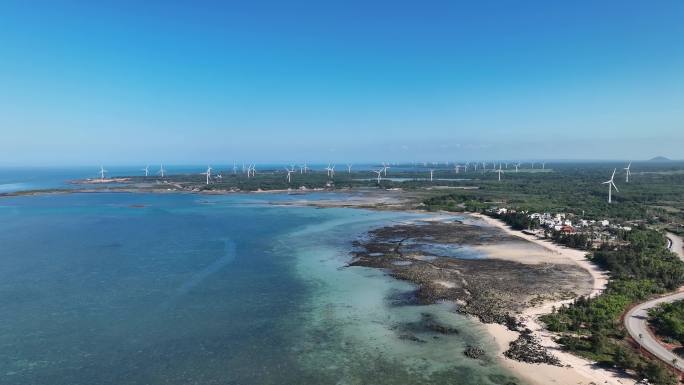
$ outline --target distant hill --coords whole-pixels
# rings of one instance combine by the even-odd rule
[[[663,156],[658,156],[649,160],[649,162],[668,162],[672,160]]]

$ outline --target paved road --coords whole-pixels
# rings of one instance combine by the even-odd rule
[[[684,300],[684,292],[680,291],[672,294],[645,302],[638,305],[631,309],[626,315],[624,320],[626,329],[634,340],[640,342],[641,346],[655,356],[667,363],[679,369],[684,368],[684,360],[670,351],[655,338],[648,327],[647,321],[648,317],[648,310],[663,303],[667,303]],[[679,255],[680,259],[684,260],[684,249],[682,249],[682,239],[674,234],[666,233],[671,242],[671,250]],[[671,364],[675,358],[678,362],[676,365]]]
[[[681,237],[678,236],[674,234],[667,232],[666,231],[666,236],[669,240],[670,245],[669,246],[671,251],[675,252],[676,253],[680,256],[680,259],[684,260],[684,243]]]

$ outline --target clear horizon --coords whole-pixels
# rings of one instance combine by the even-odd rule
[[[623,1],[552,3],[542,1],[461,3],[437,1],[428,3],[392,2],[252,2],[248,4],[104,2],[10,2],[3,3],[0,75],[0,166],[48,166],[131,165],[162,161],[167,164],[232,164],[233,160],[266,163],[311,162],[410,162],[494,159],[643,160],[658,156],[684,160],[684,44],[684,2]]]

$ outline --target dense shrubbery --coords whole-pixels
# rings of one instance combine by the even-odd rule
[[[538,228],[540,225],[538,220],[530,218],[527,214],[523,213],[515,212],[498,213],[489,213],[488,215],[501,220],[516,230],[530,230]]]
[[[672,377],[662,366],[646,361],[640,356],[634,355],[618,342],[625,336],[619,317],[630,304],[644,299],[652,295],[666,292],[684,284],[684,263],[666,249],[662,235],[655,231],[640,229],[627,234],[627,239],[631,244],[614,250],[602,250],[594,252],[589,258],[611,272],[612,279],[603,295],[589,299],[582,297],[569,306],[564,306],[542,318],[550,330],[558,332],[572,332],[560,340],[566,349],[589,357],[598,361],[618,365],[623,368],[632,369],[651,380],[655,384],[674,384]]]
[[[576,249],[587,250],[591,248],[592,244],[591,238],[586,234],[565,234],[559,231],[551,231],[550,235],[554,242]]]
[[[679,344],[684,345],[684,302],[678,302],[663,304],[656,308],[651,310],[650,314],[650,320],[651,324],[660,335],[670,338],[678,342]]]

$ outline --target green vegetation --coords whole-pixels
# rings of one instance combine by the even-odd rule
[[[672,291],[684,284],[684,263],[666,248],[666,242],[659,228],[681,233],[684,220],[684,174],[675,170],[653,170],[641,173],[625,186],[618,183],[621,193],[614,195],[615,203],[610,205],[605,201],[606,193],[600,184],[613,170],[596,168],[584,170],[578,167],[563,169],[553,173],[530,174],[523,177],[513,174],[506,182],[488,181],[478,184],[479,189],[462,191],[426,198],[424,203],[429,210],[469,211],[482,212],[493,207],[503,207],[519,211],[488,215],[499,218],[517,230],[535,229],[539,224],[520,211],[573,213],[584,219],[607,219],[612,222],[631,223],[634,231],[627,232],[619,231],[614,234],[619,242],[591,252],[587,257],[611,273],[611,279],[605,292],[594,298],[579,298],[569,306],[564,306],[543,317],[548,328],[563,335],[559,341],[565,349],[610,367],[617,367],[634,371],[638,376],[648,378],[651,384],[670,385],[678,383],[676,377],[663,365],[636,352],[628,342],[620,317],[631,304],[642,301],[652,296]],[[684,334],[684,304],[678,304],[653,313],[653,322],[660,332],[679,341]],[[550,230],[546,233],[557,242],[580,249],[588,249],[590,240],[584,234],[564,234]]]
[[[611,273],[611,281],[603,294],[594,298],[579,298],[572,305],[559,308],[553,313],[542,317],[549,330],[565,333],[559,342],[568,350],[607,365],[616,365],[623,368],[634,370],[637,374],[649,378],[653,384],[673,384],[677,382],[662,365],[633,353],[625,342],[625,334],[620,317],[630,304],[643,300],[653,295],[668,292],[684,284],[684,263],[666,249],[662,235],[654,230],[638,229],[629,233],[627,238],[629,245],[612,250],[597,250],[588,257]]]
[[[651,310],[649,314],[651,325],[659,335],[667,338],[673,342],[684,346],[684,301],[662,304],[658,307]]]
[[[684,229],[684,178],[683,165],[679,163],[654,164],[648,163],[635,163],[631,166],[635,170],[627,185],[619,172],[616,176],[616,183],[621,191],[613,193],[613,204],[607,204],[607,188],[600,183],[607,180],[615,167],[619,169],[620,165],[580,163],[553,164],[553,172],[519,172],[509,171],[498,181],[495,173],[468,173],[472,180],[459,182],[461,186],[477,186],[474,190],[460,190],[446,196],[437,196],[425,203],[433,210],[441,209],[456,211],[481,211],[483,207],[501,206],[533,212],[563,212],[577,214],[588,220],[609,219],[622,222],[632,221],[640,223],[668,226],[674,232],[681,233]]]

